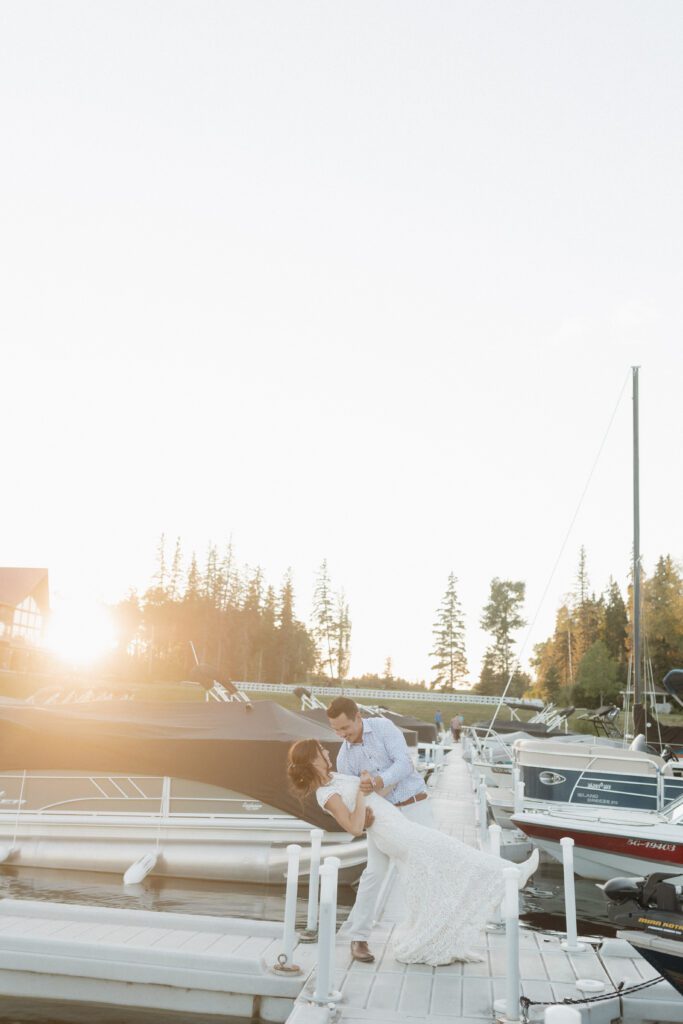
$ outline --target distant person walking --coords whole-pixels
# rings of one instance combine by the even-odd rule
[[[450,728],[454,742],[458,742],[460,740],[462,728],[464,723],[464,717],[460,714],[455,714],[450,721]]]
[[[441,710],[437,709],[434,717],[437,730],[438,735],[439,734],[444,731],[443,719]]]

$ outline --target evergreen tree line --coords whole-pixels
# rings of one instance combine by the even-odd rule
[[[611,577],[603,593],[597,594],[591,588],[588,575],[586,551],[581,547],[574,590],[557,611],[554,633],[549,638],[535,647],[533,660],[538,694],[546,699],[591,707],[618,700],[620,692],[627,687],[633,643],[632,585],[624,598],[617,583]],[[643,678],[659,684],[670,668],[683,667],[683,572],[670,555],[660,556],[651,576],[641,575],[641,622],[643,665]]]
[[[169,559],[163,534],[157,551],[155,572],[151,583],[142,595],[132,592],[114,608],[120,639],[117,669],[130,677],[166,680],[187,678],[196,660],[213,667],[221,678],[290,684],[315,679],[343,679],[349,666],[351,626],[348,604],[342,592],[333,591],[326,561],[321,564],[316,583],[313,620],[309,629],[296,615],[292,572],[288,569],[278,589],[266,581],[262,568],[238,564],[232,544],[221,552],[211,545],[201,569],[194,552],[186,565],[179,538]]]
[[[500,695],[510,679],[509,696],[535,695],[556,702],[588,707],[616,701],[627,686],[632,647],[632,587],[624,597],[613,577],[601,595],[592,590],[588,576],[586,550],[581,547],[574,589],[557,611],[553,635],[535,646],[531,661],[536,680],[521,670],[515,652],[516,634],[526,623],[522,611],[525,594],[524,582],[494,578],[479,623],[490,636],[475,691],[483,695]],[[659,558],[652,576],[642,575],[642,595],[643,677],[659,683],[670,668],[683,667],[683,572],[669,554]],[[457,595],[457,579],[452,571],[433,628],[433,689],[453,690],[463,686],[467,673],[464,615]]]

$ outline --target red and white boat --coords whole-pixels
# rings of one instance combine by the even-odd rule
[[[574,839],[574,870],[580,876],[603,881],[619,876],[645,876],[657,871],[678,874],[683,872],[683,806],[673,807],[667,814],[633,810],[600,808],[570,809],[566,805],[556,810],[528,810],[512,816],[513,823],[541,850],[558,860],[562,861],[561,840],[565,836]]]

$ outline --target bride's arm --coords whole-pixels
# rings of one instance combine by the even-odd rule
[[[325,808],[335,819],[344,830],[355,836],[360,836],[365,829],[366,810],[364,793],[358,792],[354,809],[350,812],[339,794],[333,794],[325,804]]]

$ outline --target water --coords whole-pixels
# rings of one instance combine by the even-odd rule
[[[563,869],[561,864],[555,862],[547,864],[541,864],[529,887],[521,894],[520,915],[524,921],[537,928],[565,932]],[[604,936],[613,937],[616,933],[614,926],[609,922],[607,908],[609,901],[594,881],[576,877],[575,888],[577,915],[577,925],[579,933],[588,936]]]
[[[0,870],[0,898],[30,899],[95,906],[274,920],[282,920],[284,915],[284,887],[149,877],[138,886],[123,887],[120,876],[97,873],[59,871],[46,869],[22,869],[3,866]],[[82,1004],[2,999],[0,1006],[0,1024],[184,1024],[189,1019],[183,1014],[108,1008]],[[534,885],[522,894],[520,912],[523,920],[535,927],[564,932],[563,873],[560,864],[542,864],[534,879]],[[607,919],[607,900],[594,883],[583,879],[576,879],[576,895],[579,933],[586,935],[615,935]],[[355,898],[355,890],[340,886],[338,920],[345,921]],[[305,928],[308,896],[305,885],[298,890],[297,925]],[[191,1024],[215,1024],[215,1017],[204,1019],[193,1015]],[[230,1024],[252,1024],[234,1019]]]

